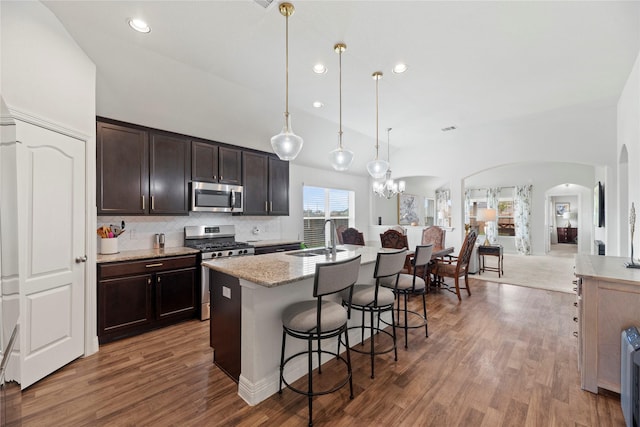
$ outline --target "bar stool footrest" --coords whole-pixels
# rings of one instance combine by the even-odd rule
[[[349,369],[347,360],[339,354],[335,352],[321,350],[321,354],[329,354],[342,362],[347,369],[347,375],[342,381],[331,389],[315,391],[309,394],[308,390],[300,390],[290,384],[284,377],[284,370],[288,362],[300,356],[307,356],[309,355],[308,351],[302,351],[294,354],[285,359],[283,366],[283,373],[280,377],[283,383],[286,387],[299,394],[307,396],[314,396],[332,393],[347,385],[352,376],[352,374],[348,372]],[[317,350],[314,350],[312,357],[317,355]],[[305,375],[297,380],[308,377],[306,373]]]

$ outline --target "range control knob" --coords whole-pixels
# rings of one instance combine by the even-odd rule
[[[221,257],[223,255],[221,254],[223,253],[219,252],[218,251],[217,256]]]
[[[233,251],[229,251],[228,254],[228,256],[232,256],[233,255]]]

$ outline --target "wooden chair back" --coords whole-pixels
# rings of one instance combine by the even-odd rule
[[[364,246],[365,244],[363,233],[354,228],[348,228],[342,232],[343,244],[351,244]]]
[[[381,244],[382,248],[387,248],[402,249],[404,248],[408,249],[408,245],[407,236],[393,229],[390,229],[380,234]]]
[[[347,227],[343,225],[339,225],[336,229],[336,231],[339,245],[340,244],[344,244],[343,239],[342,233],[346,230]]]
[[[421,244],[424,245],[432,244],[436,249],[444,248],[445,242],[445,236],[446,230],[439,226],[429,226],[423,230]]]
[[[471,230],[467,235],[459,253],[458,258],[456,265],[456,274],[460,275],[464,274],[467,270],[468,266],[475,243],[477,238],[477,234],[475,230]]]

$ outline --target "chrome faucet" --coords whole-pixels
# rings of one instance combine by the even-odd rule
[[[325,220],[325,228],[324,226],[325,235],[324,239],[326,243],[326,223],[329,222],[330,224],[330,231],[331,235],[330,242],[330,247],[326,249],[330,251],[332,256],[335,258],[336,254],[336,237],[337,233],[335,224],[334,220],[330,219],[326,219],[328,220]]]

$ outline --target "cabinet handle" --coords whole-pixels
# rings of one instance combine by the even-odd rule
[[[151,279],[149,278],[147,279],[148,285],[151,285]]]
[[[273,210],[272,201],[268,202],[270,203],[270,206],[269,211],[272,212]]]
[[[161,278],[159,277],[157,277],[157,283],[160,283],[161,282]]]
[[[146,268],[159,267],[163,265],[163,263],[155,263],[153,264],[149,264],[145,265]]]
[[[268,201],[265,201],[265,211],[268,212]]]
[[[572,283],[575,285],[577,285],[577,280],[573,280]]]
[[[142,210],[146,209],[145,208],[145,196],[143,195],[141,196],[142,202]]]
[[[151,210],[155,210],[155,205],[154,200],[155,200],[154,196],[150,196],[151,202]]]
[[[577,287],[573,287],[573,291],[576,292],[577,292]]]
[[[87,257],[85,254],[84,256],[76,257],[75,262],[78,263],[83,263],[87,261]]]
[[[578,307],[578,303],[576,302],[573,303],[574,307]]]
[[[213,175],[213,180],[217,180],[217,176],[215,175]]]
[[[573,321],[577,323],[578,321],[578,317],[573,317]]]
[[[579,332],[575,331],[573,332],[573,336],[577,338],[578,337],[578,333]]]
[[[219,179],[221,182],[223,180],[223,176],[220,176]]]

